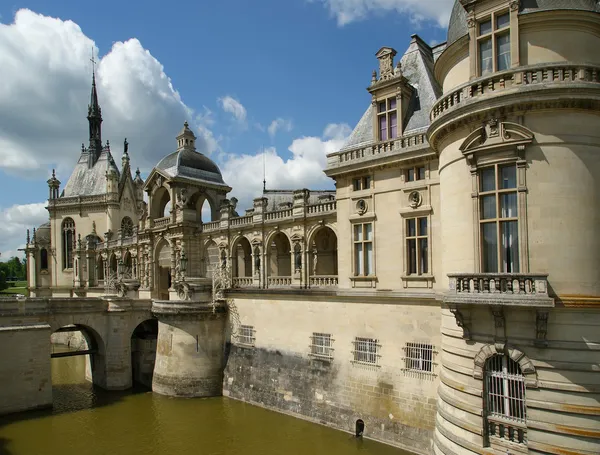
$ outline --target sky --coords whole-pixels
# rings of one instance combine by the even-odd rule
[[[24,247],[26,231],[47,221],[46,201],[49,193],[46,181],[54,168],[64,188],[84,142],[88,142],[87,110],[90,94],[93,52],[103,123],[103,140],[109,139],[114,160],[120,164],[124,138],[128,140],[132,168],[139,167],[144,178],[161,158],[176,149],[175,137],[186,119],[198,138],[196,146],[218,164],[242,211],[261,193],[264,159],[268,189],[333,189],[333,182],[323,174],[327,154],[338,151],[368,106],[371,98],[366,89],[378,64],[374,54],[383,46],[394,47],[401,56],[415,33],[432,45],[444,42],[453,0],[182,0],[173,3],[155,0],[84,2],[80,0],[1,1],[0,10],[0,260],[7,260]]]

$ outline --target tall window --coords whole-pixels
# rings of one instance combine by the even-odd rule
[[[133,223],[130,217],[126,216],[122,218],[121,225],[121,229],[123,237],[129,237],[133,235]]]
[[[488,273],[514,273],[519,272],[518,219],[517,211],[518,205],[516,174],[516,165],[496,165],[481,169],[479,195],[482,257],[482,271]]]
[[[373,275],[373,227],[372,223],[365,223],[363,224],[355,224],[353,228],[354,230],[354,245],[355,267],[355,276],[368,276]]]
[[[40,251],[40,268],[43,272],[48,270],[48,252],[46,248],[42,248]]]
[[[427,217],[406,219],[406,245],[408,269],[407,271],[409,275],[420,275],[428,273],[428,221]]]
[[[526,417],[525,384],[524,377],[518,364],[506,355],[495,355],[487,359],[485,366],[485,409],[487,430],[486,435],[490,441],[496,438],[517,443],[525,443]]]
[[[396,97],[392,97],[385,100],[379,101],[377,107],[377,117],[379,136],[379,140],[382,141],[389,140],[397,137],[397,102]]]
[[[63,269],[69,269],[73,268],[73,254],[75,239],[75,225],[74,221],[70,218],[65,218],[62,225],[62,240],[63,262]]]
[[[501,13],[494,13],[491,17],[479,22],[477,43],[479,56],[479,72],[481,76],[497,71],[502,71],[510,68],[511,63],[510,44],[510,16],[509,12],[503,12]]]

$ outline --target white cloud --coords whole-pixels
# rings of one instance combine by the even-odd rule
[[[0,209],[0,219],[2,219],[2,223],[0,223],[0,260],[5,261],[14,256],[24,257],[23,252],[17,250],[25,247],[26,233],[27,228],[31,230],[48,221],[48,213],[45,207],[46,203],[32,203],[34,204],[16,205],[6,209]]]
[[[254,155],[231,155],[221,167],[224,180],[234,187],[228,197],[237,197],[239,201],[238,211],[241,215],[244,209],[252,206],[252,199],[259,196],[262,192],[263,168],[263,158],[265,162],[267,189],[297,189],[301,188],[318,189],[332,189],[333,181],[325,175],[323,171],[326,166],[326,155],[339,150],[351,132],[351,128],[346,124],[329,124],[325,129],[322,137],[307,136],[295,139],[288,148],[293,157],[285,160],[277,154],[275,147],[266,148],[264,155],[260,152]]]
[[[331,14],[336,17],[339,26],[343,26],[353,22],[363,20],[371,15],[384,13],[394,11],[400,14],[405,14],[409,15],[411,21],[419,23],[425,20],[431,20],[436,22],[441,27],[447,27],[454,0],[307,0],[310,1],[319,1],[325,4],[328,8]]]
[[[0,168],[20,175],[46,176],[49,167],[57,163],[61,181],[66,182],[68,175],[80,152],[80,144],[88,141],[86,116],[91,84],[91,64],[89,60],[92,47],[98,52],[92,40],[85,35],[76,23],[40,15],[26,9],[17,11],[13,24],[0,24],[0,67],[2,71],[2,83],[0,87]],[[218,149],[218,140],[210,130],[212,116],[209,110],[196,114],[185,104],[165,73],[163,67],[136,38],[123,42],[116,42],[107,54],[98,59],[97,72],[98,94],[103,116],[103,140],[109,139],[117,163],[122,152],[123,138],[128,138],[132,166],[149,169],[161,158],[175,148],[175,137],[186,118],[198,135],[198,148],[206,154]]]
[[[239,101],[229,95],[222,98],[219,98],[218,101],[222,109],[226,112],[231,114],[242,126],[246,126],[247,113],[246,109]]]
[[[272,139],[276,134],[278,130],[282,130],[288,132],[289,132],[293,129],[292,121],[288,119],[278,118],[271,122],[267,129]]]

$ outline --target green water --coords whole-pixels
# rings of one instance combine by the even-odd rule
[[[187,454],[210,455],[316,455],[407,455],[407,452],[368,440],[357,439],[346,433],[226,398],[194,399],[168,398],[145,391],[107,392],[94,387],[84,380],[85,357],[52,358],[54,408],[50,411],[23,413],[0,418],[0,455],[7,455],[136,455],[183,455]]]

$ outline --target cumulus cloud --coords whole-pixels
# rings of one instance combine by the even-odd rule
[[[281,130],[283,131],[290,132],[293,127],[291,120],[281,118],[277,118],[271,122],[267,129],[268,132],[272,139],[276,135],[277,131]]]
[[[333,181],[323,173],[326,163],[326,155],[339,150],[351,132],[351,128],[346,124],[328,124],[321,137],[307,136],[295,139],[288,148],[292,156],[288,159],[283,159],[277,152],[276,147],[270,147],[264,150],[264,154],[260,151],[253,155],[231,155],[221,167],[224,180],[234,187],[230,197],[235,196],[240,201],[239,206],[241,210],[252,206],[252,199],[259,196],[262,192],[263,160],[266,171],[267,189],[297,189],[306,187],[310,189],[333,189]]]
[[[229,95],[218,99],[218,100],[221,107],[224,111],[231,114],[235,119],[239,123],[244,126],[246,125],[247,113],[246,109],[239,101]]]
[[[90,49],[98,56],[98,50],[93,41],[85,35],[77,23],[44,16],[22,8],[16,13],[13,24],[0,24],[0,67],[2,71],[2,83],[0,87],[0,168],[18,174],[44,177],[50,165],[59,165],[58,170],[68,173],[79,156],[81,142],[87,142],[87,104],[89,99],[91,80]],[[206,111],[196,114],[182,100],[180,95],[174,88],[163,67],[136,38],[123,42],[115,42],[111,50],[99,59],[96,71],[99,99],[103,116],[103,140],[110,139],[113,155],[118,159],[122,151],[123,140],[127,136],[133,166],[149,169],[161,158],[175,148],[175,136],[187,119],[198,136],[198,148],[206,154],[218,149],[219,138],[215,138],[210,128],[210,115]],[[61,180],[66,181],[69,175],[60,175]]]
[[[400,14],[405,14],[409,15],[411,21],[418,23],[427,20],[435,21],[441,27],[447,27],[448,21],[454,0],[307,0],[312,2],[318,1],[323,3],[337,20],[339,26],[343,26],[353,22],[363,20],[373,15],[394,11]]]
[[[0,209],[0,219],[2,219],[2,223],[0,223],[0,260],[5,261],[14,256],[23,258],[24,254],[17,249],[25,247],[26,233],[26,229],[32,229],[48,221],[49,216],[44,203],[32,203],[34,204],[16,205],[6,209]]]

